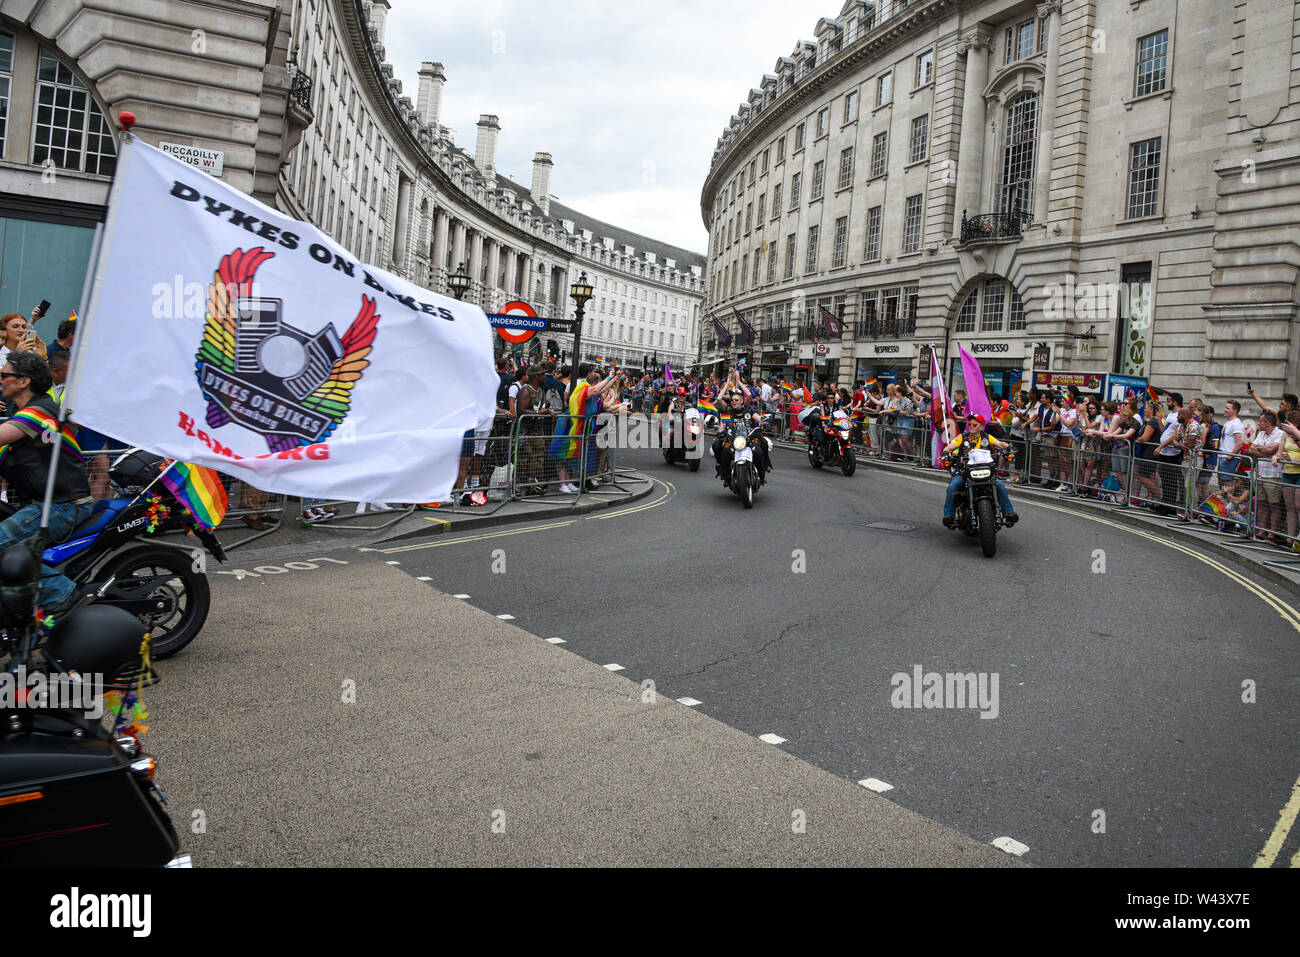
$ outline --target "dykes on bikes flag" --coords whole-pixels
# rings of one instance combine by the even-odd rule
[[[212,468],[265,491],[332,499],[410,503],[447,499],[456,478],[463,433],[493,418],[498,379],[493,366],[492,330],[481,309],[427,291],[391,273],[365,264],[307,223],[295,221],[129,135],[124,137],[87,314],[76,341],[68,403],[73,421],[157,454]]]

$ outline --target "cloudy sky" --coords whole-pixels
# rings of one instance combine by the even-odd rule
[[[470,3],[393,0],[385,38],[386,54],[414,103],[421,60],[442,61],[447,75],[441,122],[455,131],[457,144],[473,152],[478,117],[486,112],[500,117],[497,168],[517,181],[529,186],[533,153],[549,151],[555,160],[551,190],[562,202],[597,218],[702,253],[708,242],[700,216],[699,195],[716,141],[734,111],[780,56],[788,55],[798,39],[811,39],[818,17],[838,15],[840,3],[810,4],[780,0],[665,0],[652,4],[558,0],[476,0]]]

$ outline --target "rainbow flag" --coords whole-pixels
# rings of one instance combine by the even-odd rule
[[[855,425],[860,426],[864,423],[865,417],[865,410],[862,409],[858,409],[852,412],[851,416],[851,420]]]
[[[70,310],[68,321],[76,322],[78,318],[75,310]]]
[[[878,383],[878,378],[873,378],[864,382],[863,389],[869,389],[874,386]]]
[[[731,420],[732,416],[730,412],[724,412],[726,411],[717,413],[718,415],[719,423],[722,424],[728,423]]]
[[[228,495],[217,473],[209,468],[176,461],[162,475],[160,481],[193,516],[199,525],[210,530],[220,524],[228,508]]]
[[[1147,394],[1151,401],[1160,402],[1158,394],[1154,388],[1149,386],[1147,392]]]
[[[589,382],[581,381],[569,397],[567,421],[567,432],[559,434],[548,448],[549,455],[558,459],[576,458],[579,452],[583,427],[585,420],[585,414],[589,412],[587,396],[590,386]],[[597,400],[593,399],[590,404],[594,406]]]
[[[1227,505],[1222,498],[1220,493],[1216,493],[1208,498],[1199,508],[1200,511],[1213,515],[1219,518],[1225,518],[1229,515]]]
[[[701,398],[698,403],[698,408],[705,413],[718,414],[717,406],[710,400],[705,398]]]
[[[81,463],[84,459],[70,422],[60,427],[58,419],[42,409],[35,406],[28,406],[16,413],[9,421],[24,423],[41,434],[51,436],[57,433],[60,437],[62,451]],[[9,455],[11,446],[0,447],[0,463]]]

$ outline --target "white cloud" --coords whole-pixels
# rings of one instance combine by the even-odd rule
[[[823,9],[775,0],[714,0],[704,5],[678,0],[647,4],[489,0],[463,5],[394,0],[385,36],[387,54],[414,101],[420,61],[441,61],[448,73],[441,122],[455,130],[457,143],[472,152],[479,115],[496,114],[501,120],[497,167],[520,183],[530,184],[532,154],[544,150],[555,157],[552,190],[564,203],[605,221],[702,253],[708,241],[700,216],[699,195],[718,136],[739,104],[798,39],[810,37],[818,16],[838,14],[838,4]]]

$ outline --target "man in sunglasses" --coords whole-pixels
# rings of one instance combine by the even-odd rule
[[[48,394],[53,382],[47,362],[34,352],[10,351],[0,369],[0,389],[6,402],[19,411],[0,425],[0,445],[6,450],[0,461],[0,477],[8,483],[10,513],[0,524],[0,554],[11,545],[23,544],[33,548],[40,527],[53,443],[59,444],[59,459],[55,477],[46,546],[66,540],[91,514],[93,502],[80,449],[70,426],[59,424],[60,405]],[[75,599],[74,582],[43,565],[38,607],[48,611],[61,610]]]

